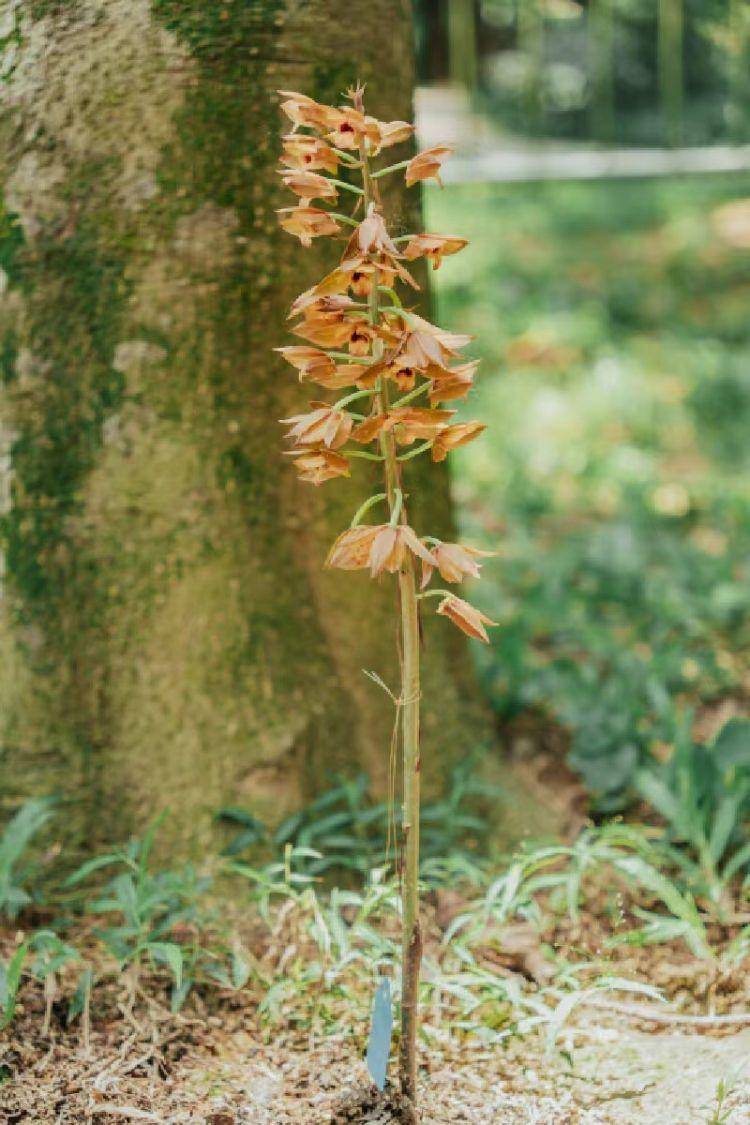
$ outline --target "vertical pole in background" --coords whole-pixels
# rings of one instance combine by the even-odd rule
[[[748,48],[750,37],[750,14],[746,0],[730,0],[730,48],[732,55],[730,62],[728,120],[731,139],[736,143],[745,143],[748,138],[748,106],[750,90],[748,79],[748,65],[750,61]]]
[[[523,94],[523,107],[529,132],[538,133],[542,106],[542,92],[541,88],[543,48],[543,18],[539,0],[517,0],[517,36],[519,49],[526,60],[527,70]]]
[[[587,37],[590,92],[590,126],[593,137],[598,141],[613,141],[615,134],[614,35],[614,23],[613,0],[590,0],[588,11],[588,33]]]
[[[659,0],[658,9],[658,58],[659,86],[666,143],[674,148],[681,143],[683,132],[683,47],[684,29],[683,0]]]
[[[448,30],[449,67],[451,81],[464,87],[471,101],[477,88],[478,73],[477,13],[475,0],[448,0]]]

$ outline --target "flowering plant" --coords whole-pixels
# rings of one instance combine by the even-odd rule
[[[401,1090],[408,1103],[415,1105],[417,1004],[421,945],[418,896],[420,752],[420,601],[438,595],[437,610],[470,636],[488,642],[486,626],[495,624],[475,607],[448,590],[429,588],[436,570],[447,584],[478,576],[483,551],[419,534],[409,525],[403,476],[404,462],[428,452],[435,463],[478,436],[485,427],[480,422],[454,422],[455,411],[444,404],[466,397],[472,386],[478,362],[460,362],[460,351],[471,338],[439,329],[405,306],[395,289],[398,284],[419,288],[406,263],[424,257],[437,269],[444,257],[464,249],[464,239],[424,233],[392,237],[387,226],[378,186],[382,176],[404,170],[407,187],[432,178],[440,182],[440,168],[451,149],[437,145],[405,161],[377,168],[382,151],[409,139],[414,127],[402,121],[381,122],[365,113],[361,86],[348,91],[349,104],[335,107],[319,104],[303,94],[281,91],[282,108],[293,124],[293,131],[284,136],[280,171],[284,184],[298,196],[297,205],[279,210],[281,225],[308,247],[317,236],[347,237],[339,264],[292,304],[293,333],[306,342],[277,349],[305,381],[329,391],[348,391],[335,402],[311,401],[309,411],[284,420],[291,445],[289,454],[301,479],[318,486],[331,478],[349,475],[351,457],[363,457],[383,465],[384,490],[366,499],[331,547],[326,566],[349,570],[369,568],[373,578],[386,572],[399,575],[401,690],[399,701],[404,767],[404,808],[402,849],[403,951],[400,1056]],[[336,204],[340,193],[352,194],[356,204],[349,215],[319,205]],[[363,523],[364,517],[378,505],[384,506],[384,523]]]

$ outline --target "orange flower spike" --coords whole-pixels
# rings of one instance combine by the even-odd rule
[[[312,207],[299,206],[295,207],[278,209],[276,213],[283,217],[279,220],[282,227],[290,233],[298,237],[303,246],[308,247],[312,244],[313,238],[338,234],[341,228],[337,222],[324,210]]]
[[[332,478],[342,476],[346,477],[350,476],[349,462],[345,456],[325,447],[317,448],[302,448],[289,451],[285,455],[295,458],[295,467],[301,479],[317,486]]]
[[[468,245],[467,240],[445,236],[425,234],[412,235],[404,250],[404,257],[408,260],[414,260],[420,257],[426,257],[431,263],[434,270],[438,269],[443,257],[457,253]]]
[[[312,171],[326,171],[335,176],[338,169],[339,158],[328,143],[322,139],[313,135],[292,133],[283,137],[283,154],[281,158],[281,162],[291,168]]]
[[[409,524],[402,462],[431,448],[433,460],[442,461],[449,451],[474,439],[485,427],[477,422],[455,423],[453,410],[435,405],[467,396],[478,364],[457,359],[470,336],[446,332],[403,307],[401,299],[382,300],[380,289],[395,290],[400,282],[420,288],[404,264],[423,256],[436,270],[444,258],[464,248],[465,240],[425,232],[394,241],[389,232],[379,195],[379,178],[405,168],[407,187],[433,178],[440,184],[440,169],[452,149],[440,145],[375,171],[370,158],[412,136],[412,125],[399,121],[382,122],[365,113],[362,85],[347,91],[348,106],[324,107],[305,95],[283,91],[283,109],[295,126],[283,139],[282,179],[301,199],[297,207],[279,211],[281,225],[308,247],[315,237],[341,234],[340,223],[351,223],[339,265],[296,299],[291,308],[295,334],[309,343],[279,350],[304,378],[331,389],[354,385],[358,390],[345,393],[339,406],[314,401],[307,412],[285,419],[294,448],[288,450],[301,479],[316,485],[337,476],[350,476],[350,461],[343,451],[348,441],[379,444],[377,453],[354,449],[351,454],[382,463],[382,489],[362,502],[350,528],[340,534],[330,549],[326,565],[346,570],[368,570],[372,576],[399,574],[401,692],[398,698],[404,773],[404,825],[419,823],[420,722],[420,632],[415,560],[422,560],[423,587],[437,569],[448,584],[479,575],[481,550],[419,537]],[[420,948],[419,875],[419,836],[403,830],[402,917],[404,952],[401,1016],[401,1090],[407,1103],[414,1103],[416,1094]],[[490,619],[463,600],[442,590],[424,592],[442,599],[438,609],[468,635],[486,641]],[[331,213],[310,205],[312,199],[333,200],[342,183],[319,174],[337,175],[341,162],[360,183],[350,185],[360,197],[361,219]],[[409,393],[419,376],[421,386],[402,406],[390,405],[388,381]],[[372,506],[383,504],[386,522],[364,526],[359,523]],[[369,396],[368,417],[341,409]],[[431,408],[406,404],[425,392]],[[342,363],[342,349],[368,360]],[[398,447],[424,439],[425,443],[399,456]]]
[[[314,409],[310,412],[279,420],[282,424],[291,426],[287,437],[297,445],[317,445],[321,443],[328,448],[337,449],[346,443],[352,431],[354,420],[351,415],[344,411],[335,409],[324,403],[314,402],[310,404]]]
[[[431,452],[432,460],[436,462],[444,460],[450,451],[460,446],[470,443],[486,429],[486,425],[478,422],[459,423],[447,427],[435,438]]]
[[[489,643],[489,637],[484,626],[494,627],[498,624],[466,601],[451,594],[445,597],[438,606],[437,613],[447,617],[460,629],[470,637]]]
[[[435,146],[419,153],[408,162],[405,170],[406,186],[410,187],[418,182],[433,178],[442,186],[442,182],[440,178],[440,171],[442,163],[452,154],[452,148],[447,146]]]
[[[338,198],[338,193],[335,186],[324,176],[312,171],[290,169],[288,170],[280,170],[284,185],[301,198],[307,200],[318,198],[330,202],[335,202]]]

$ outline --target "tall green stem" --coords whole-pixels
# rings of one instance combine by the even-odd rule
[[[415,570],[412,556],[408,552],[398,577],[400,611],[401,685],[400,701],[403,756],[403,862],[401,887],[402,901],[402,984],[400,1049],[399,1053],[401,1093],[412,1107],[416,1106],[417,1082],[416,1039],[418,1020],[418,995],[422,942],[419,914],[419,886],[420,736],[420,642]],[[384,432],[380,438],[389,510],[392,516],[401,497],[400,523],[407,523],[406,507],[401,494],[401,474],[393,432]],[[365,144],[361,141],[360,152],[365,212],[374,196],[375,192]],[[370,321],[377,325],[380,315],[378,286],[373,285],[369,300]],[[384,413],[389,407],[388,390],[385,379],[381,377],[377,395],[379,410]]]

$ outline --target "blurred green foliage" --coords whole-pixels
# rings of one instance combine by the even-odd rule
[[[687,708],[695,709],[698,737],[707,740],[726,715],[747,713],[750,624],[750,362],[750,197],[747,178],[714,177],[689,180],[463,186],[430,195],[428,229],[472,238],[470,249],[444,264],[438,277],[439,323],[477,333],[476,354],[485,358],[479,386],[461,413],[488,422],[486,438],[453,455],[454,480],[466,541],[499,549],[475,595],[502,625],[479,660],[488,692],[501,716],[539,710],[569,731],[571,761],[604,811],[623,807],[641,764],[670,755]]]
[[[747,78],[750,53],[750,10],[744,0],[416,0],[418,68],[423,81],[451,79],[465,84],[477,104],[502,128],[521,135],[646,145],[714,144],[718,141],[746,142],[750,131],[750,85]]]

